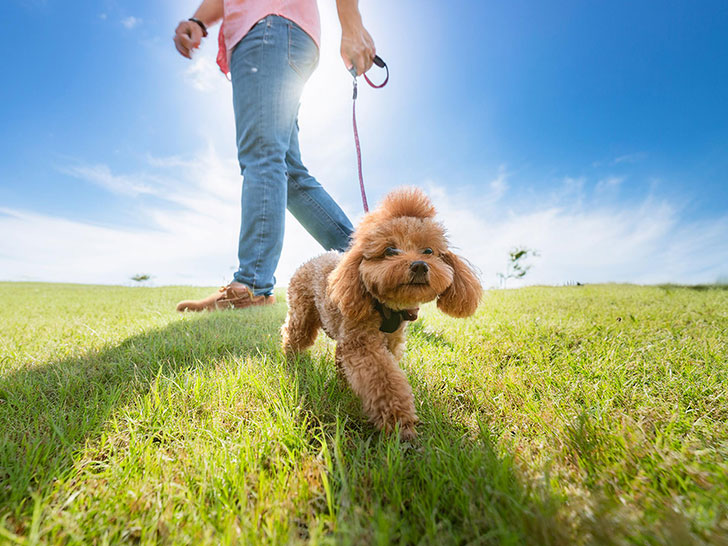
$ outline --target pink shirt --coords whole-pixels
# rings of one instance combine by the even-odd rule
[[[219,47],[217,62],[221,70],[227,75],[229,71],[228,59],[231,51],[234,47],[258,21],[271,14],[281,16],[298,24],[314,41],[318,47],[320,43],[320,19],[316,0],[224,0],[224,8],[223,23],[220,28],[218,40]]]

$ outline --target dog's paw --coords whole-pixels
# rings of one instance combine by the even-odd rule
[[[413,441],[417,436],[417,432],[415,427],[415,423],[412,423],[404,425],[400,425],[399,432],[399,437],[401,441]]]
[[[398,436],[401,441],[413,441],[417,436],[416,425],[420,422],[419,418],[415,415],[405,418],[401,418],[395,421],[388,422],[383,429],[389,434],[393,434],[398,432]]]

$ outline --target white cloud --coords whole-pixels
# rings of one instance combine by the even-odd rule
[[[237,260],[237,242],[240,218],[241,177],[235,158],[225,158],[209,143],[197,156],[187,159],[176,157],[148,158],[149,172],[130,174],[113,173],[107,165],[77,165],[58,169],[96,184],[113,193],[136,197],[137,208],[153,227],[146,229],[132,229],[96,224],[14,209],[0,208],[0,232],[13,235],[0,239],[0,279],[125,284],[134,273],[151,273],[155,284],[185,284],[206,285],[230,282]],[[284,285],[299,265],[323,250],[291,216],[287,214],[285,243],[277,275]],[[154,196],[151,202],[144,196]]]
[[[726,272],[728,261],[728,243],[724,235],[728,232],[728,216],[702,220],[686,220],[677,204],[649,197],[632,207],[600,206],[584,207],[579,192],[563,199],[559,205],[540,207],[535,203],[526,204],[522,210],[499,211],[494,208],[489,210],[473,204],[461,195],[455,198],[443,188],[430,183],[429,190],[451,235],[451,240],[482,272],[486,286],[496,286],[496,273],[505,270],[508,250],[519,244],[538,250],[541,256],[532,260],[534,267],[521,284],[562,284],[569,281],[657,283],[662,282],[695,283],[710,283]]]
[[[59,171],[70,176],[90,182],[103,188],[110,192],[123,195],[136,196],[143,194],[152,194],[156,192],[145,179],[150,178],[146,175],[131,176],[127,175],[113,175],[108,166],[99,164],[88,165],[78,164],[77,165],[57,167]]]
[[[627,154],[617,157],[613,160],[613,164],[628,163],[636,163],[643,160],[647,157],[647,154],[643,152],[637,152],[635,153]]]
[[[497,177],[490,182],[488,186],[489,188],[489,193],[486,198],[491,204],[495,204],[505,195],[509,188],[507,180],[508,175],[506,171],[505,166],[501,165]]]
[[[11,209],[0,209],[0,232],[13,235],[0,239],[0,270],[4,279],[69,281],[96,283],[129,283],[129,276],[141,272],[153,275],[155,284],[221,284],[229,281],[236,262],[240,184],[234,160],[221,158],[214,146],[208,145],[198,156],[187,160],[178,157],[149,158],[150,169],[166,169],[168,176],[116,174],[103,165],[73,168],[115,193],[133,187],[142,201],[141,208],[155,227],[139,230],[104,226]],[[725,274],[728,261],[728,216],[702,220],[686,220],[677,204],[648,195],[633,207],[583,206],[582,184],[571,179],[565,184],[580,191],[562,193],[558,203],[522,203],[518,209],[506,209],[501,200],[506,184],[504,170],[489,184],[491,191],[480,197],[432,182],[422,184],[435,204],[456,248],[483,272],[485,286],[496,286],[496,273],[505,269],[508,250],[518,244],[539,250],[525,283],[562,284],[568,281],[593,282],[621,281],[643,283],[669,282],[708,283]],[[285,285],[297,266],[323,250],[289,215],[286,226],[286,239],[277,274],[279,285]],[[160,208],[144,203],[145,193],[175,205]]]
[[[627,177],[621,176],[609,176],[598,181],[595,187],[595,192],[603,194],[616,192]]]
[[[612,166],[622,164],[633,164],[645,160],[648,156],[648,154],[644,152],[634,152],[617,156],[605,161],[605,160],[594,161],[591,166],[595,167]]]
[[[142,21],[141,19],[133,16],[129,16],[121,20],[121,24],[126,28],[128,29],[132,29],[138,26]]]
[[[221,73],[216,64],[214,58],[210,54],[211,49],[206,49],[206,56],[198,52],[201,50],[193,50],[193,54],[191,62],[185,71],[185,75],[188,81],[196,90],[204,92],[210,92],[220,88],[221,84]],[[230,85],[227,81],[222,85]]]

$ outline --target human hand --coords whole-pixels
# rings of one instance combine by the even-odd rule
[[[173,39],[176,48],[181,55],[191,60],[193,50],[199,47],[203,36],[202,30],[197,23],[190,21],[181,21],[175,31],[175,35]]]
[[[356,69],[357,76],[363,74],[371,68],[376,53],[376,49],[373,40],[367,30],[361,25],[357,25],[349,29],[342,29],[342,36],[340,53],[347,70],[351,70],[352,66]]]

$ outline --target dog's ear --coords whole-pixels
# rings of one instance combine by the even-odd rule
[[[345,317],[355,321],[363,321],[372,311],[372,297],[367,291],[359,273],[359,266],[363,257],[361,250],[355,245],[344,254],[339,263],[329,276],[328,283],[329,296]]]
[[[476,275],[463,259],[453,253],[447,252],[442,255],[442,259],[453,268],[453,283],[438,297],[437,305],[440,310],[453,317],[462,318],[472,315],[478,307],[482,293],[482,288]]]

